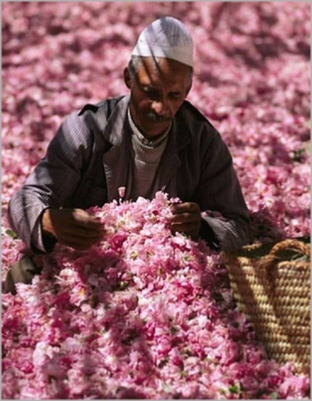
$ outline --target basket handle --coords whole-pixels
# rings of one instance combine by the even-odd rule
[[[306,256],[310,259],[310,247],[309,245],[295,239],[286,239],[274,245],[269,254],[265,256],[262,260],[259,260],[258,264],[258,268],[265,269],[268,275],[269,283],[271,290],[274,286],[274,282],[270,279],[270,275],[271,269],[277,264],[280,259],[278,253],[284,250],[289,250],[291,249],[299,252]]]
[[[277,256],[278,253],[283,250],[290,249],[297,251],[298,251],[309,258],[310,260],[310,246],[307,244],[301,241],[299,241],[295,239],[286,239],[274,245],[272,249],[271,250],[270,255],[275,256]]]

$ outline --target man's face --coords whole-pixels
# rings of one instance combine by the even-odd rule
[[[190,89],[191,85],[191,80],[190,67],[173,60],[162,58],[153,59],[152,57],[147,57],[142,59],[142,63],[139,68],[138,73],[131,76],[128,70],[125,71],[125,80],[127,87],[131,89],[130,104],[130,109],[133,120],[138,127],[147,138],[152,138],[157,136],[167,129],[171,121],[182,104]]]

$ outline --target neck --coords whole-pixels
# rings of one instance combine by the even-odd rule
[[[163,138],[167,136],[171,128],[172,123],[170,122],[167,128],[157,135],[152,136],[145,133],[135,122],[132,116],[132,114],[130,108],[128,110],[128,117],[132,130],[140,137],[144,140],[145,138],[147,142],[152,143],[160,142]]]

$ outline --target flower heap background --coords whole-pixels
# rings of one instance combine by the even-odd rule
[[[2,283],[9,265],[18,259],[23,245],[9,229],[6,217],[7,204],[14,191],[19,188],[44,153],[47,145],[66,114],[81,108],[83,104],[126,93],[121,74],[139,33],[145,25],[162,15],[172,15],[183,20],[193,34],[196,47],[194,84],[189,98],[213,123],[229,145],[251,215],[255,237],[263,242],[310,234],[310,169],[309,160],[310,138],[310,7],[308,2],[294,3],[195,3],[101,3],[44,3],[2,3]],[[268,359],[245,318],[235,308],[225,269],[220,263],[219,256],[209,251],[202,242],[195,243],[180,235],[172,236],[164,223],[170,201],[165,194],[159,193],[153,201],[115,202],[91,211],[101,216],[110,231],[108,239],[83,254],[58,245],[50,256],[36,258],[45,269],[31,286],[19,285],[17,297],[2,293],[2,397],[11,399],[148,398],[232,399],[239,398],[309,398],[309,376],[295,374],[291,365],[279,365]]]

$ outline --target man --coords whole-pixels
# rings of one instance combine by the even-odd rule
[[[11,226],[34,253],[45,253],[51,251],[56,242],[62,243],[78,250],[86,250],[105,236],[105,226],[86,212],[87,207],[103,204],[119,198],[118,187],[126,187],[125,199],[136,200],[139,195],[151,199],[158,190],[166,191],[170,197],[179,197],[183,202],[172,207],[172,216],[169,220],[172,232],[180,232],[195,238],[202,237],[213,250],[229,250],[242,246],[250,241],[248,211],[232,163],[231,155],[219,134],[204,116],[185,99],[192,87],[193,61],[193,42],[189,33],[181,22],[171,17],[164,17],[154,22],[143,30],[132,53],[130,62],[124,71],[124,81],[131,95],[105,100],[96,105],[87,104],[79,112],[75,112],[66,118],[48,148],[46,154],[22,187],[13,197],[9,205],[9,217]],[[17,281],[30,282],[33,274],[33,265],[27,257],[12,267],[7,279],[11,284]],[[214,217],[209,211],[218,213],[222,218]]]

